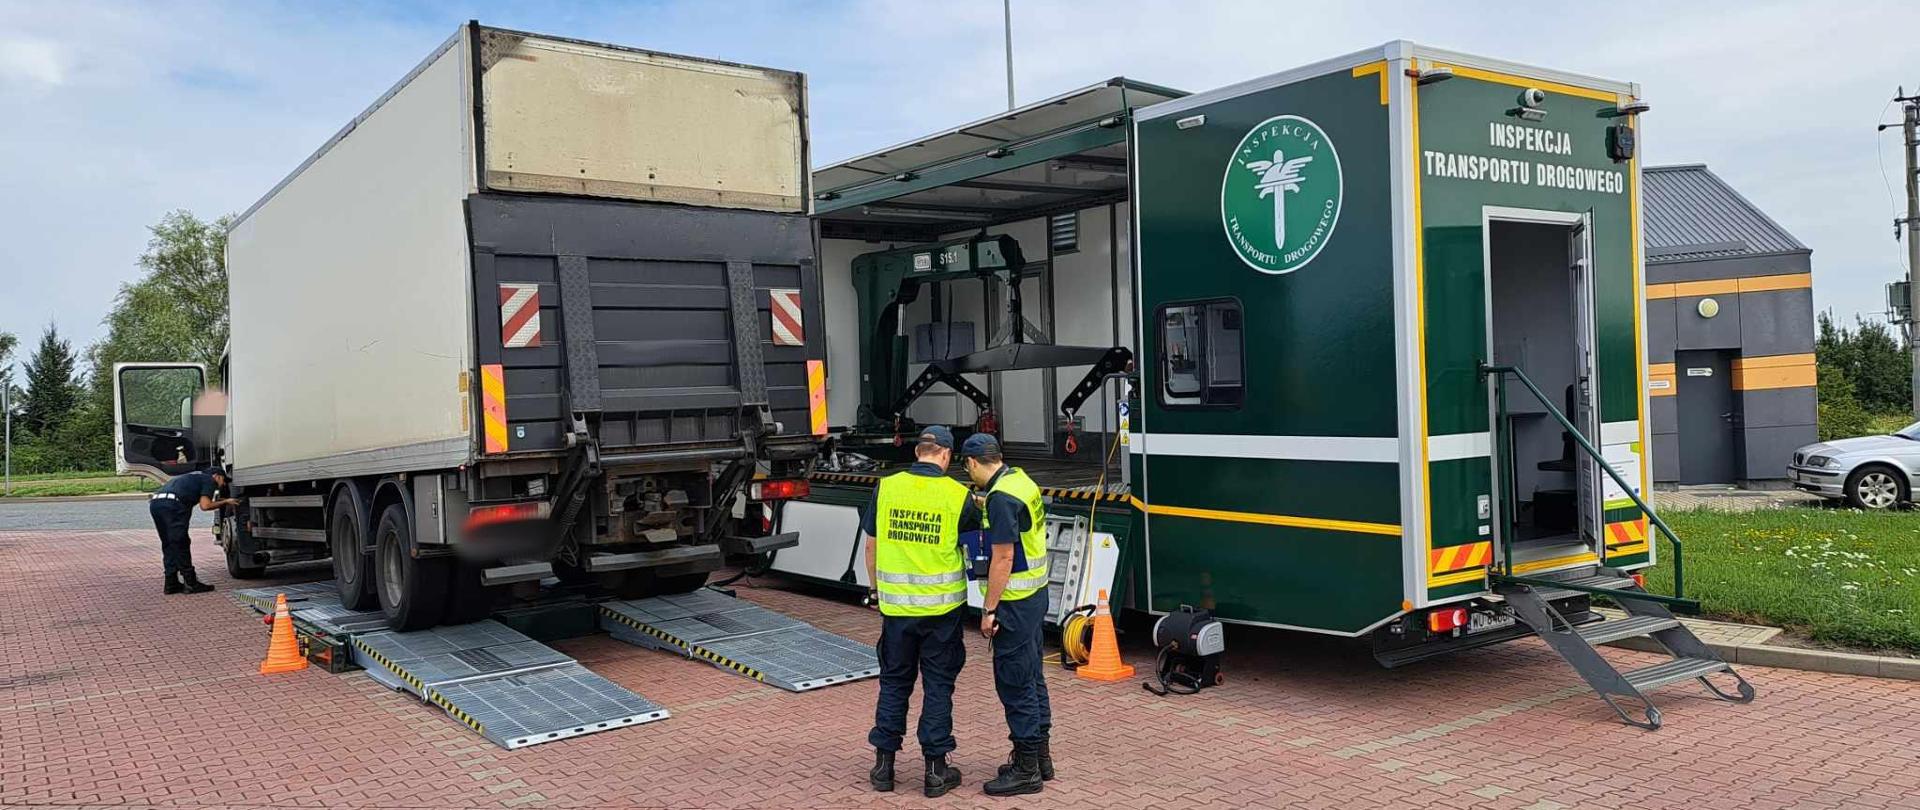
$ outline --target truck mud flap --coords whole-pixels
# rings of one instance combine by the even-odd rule
[[[374,679],[394,689],[409,692],[438,707],[500,747],[511,749],[666,719],[667,709],[586,669],[571,658],[494,620],[406,633],[387,631],[356,634],[352,639],[354,657]]]
[[[877,676],[879,669],[875,647],[831,633],[751,602],[703,588],[689,593],[636,600],[603,602],[600,606],[600,625],[615,638],[643,647],[675,653],[790,691],[800,692]]]

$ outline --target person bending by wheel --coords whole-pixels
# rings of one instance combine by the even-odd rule
[[[212,512],[226,506],[238,506],[239,500],[230,498],[215,500],[214,495],[228,483],[225,474],[219,471],[196,471],[174,477],[153,494],[150,501],[150,512],[159,536],[165,577],[164,594],[201,593],[215,590],[198,579],[191,556],[189,531],[192,513],[197,505],[200,511]]]

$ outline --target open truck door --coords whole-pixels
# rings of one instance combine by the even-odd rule
[[[213,449],[223,415],[195,417],[195,402],[207,388],[205,366],[191,363],[121,363],[114,366],[115,442],[116,473],[141,476],[164,482],[176,475],[213,466]]]

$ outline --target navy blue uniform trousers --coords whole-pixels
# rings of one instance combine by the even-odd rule
[[[1050,700],[1043,672],[1042,643],[1049,593],[1042,589],[1032,595],[1018,600],[999,602],[996,614],[998,629],[992,639],[994,676],[997,693],[1003,706],[1009,729],[1009,739],[1016,744],[1034,744],[1048,742],[1051,725]]]
[[[957,747],[952,734],[952,698],[955,682],[965,660],[963,633],[965,611],[958,608],[937,616],[916,617],[884,616],[878,651],[880,666],[878,700],[869,742],[877,750],[893,752],[900,750],[916,676],[922,682],[924,691],[917,736],[923,757],[945,756]]]
[[[191,511],[181,507],[179,502],[166,499],[155,499],[150,501],[150,513],[159,536],[165,575],[170,578],[193,569],[189,532]]]

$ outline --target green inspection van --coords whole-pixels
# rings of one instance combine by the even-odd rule
[[[1597,620],[1586,601],[1655,562],[1653,534],[1639,496],[1650,489],[1637,117],[1647,109],[1638,86],[1397,42],[1197,95],[1119,78],[817,170],[813,179],[829,344],[829,409],[840,448],[885,458],[918,423],[997,431],[1015,460],[1046,472],[1078,460],[1097,469],[1101,498],[1122,492],[1121,562],[1112,582],[1118,605],[1161,615],[1192,604],[1232,622],[1370,639],[1387,665],[1532,633],[1498,590],[1528,585],[1573,623]],[[851,556],[843,538],[804,533],[801,548],[781,551],[786,568],[827,579]],[[817,475],[813,501],[856,508],[882,471]],[[1128,348],[1132,370],[1083,381],[1095,347]],[[1063,510],[1092,477],[1083,471],[1053,494]],[[939,403],[927,381],[958,381]]]

